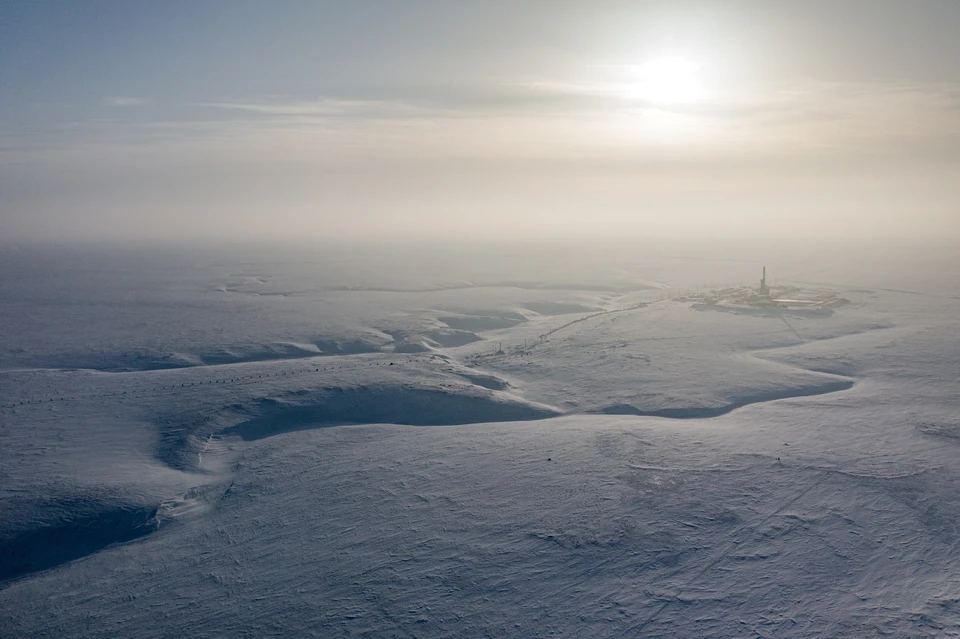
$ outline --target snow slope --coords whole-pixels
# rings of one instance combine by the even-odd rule
[[[678,297],[723,276],[749,284],[754,265],[609,252],[565,260],[566,270],[550,275],[551,253],[459,265],[470,285],[452,284],[454,269],[377,272],[378,254],[349,267],[329,254],[270,262],[189,253],[193,267],[180,272],[158,256],[137,275],[120,275],[131,256],[80,253],[38,274],[43,255],[25,250],[20,258],[5,257],[25,278],[0,289],[15,309],[16,331],[6,333],[0,391],[0,636],[364,636],[960,637],[960,427],[956,383],[960,300],[951,282],[859,261],[853,282],[849,264],[802,256],[771,267],[852,300],[829,315],[711,312]],[[476,340],[436,340],[447,331],[470,332]],[[175,367],[156,364],[170,351],[185,354]]]

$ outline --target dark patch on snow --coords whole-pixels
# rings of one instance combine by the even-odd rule
[[[777,352],[768,355],[762,353],[758,355],[763,359],[784,363],[813,372],[846,377],[855,377],[860,371],[855,362],[848,358],[834,353],[809,355],[803,354]]]
[[[499,316],[447,316],[438,318],[439,321],[454,329],[477,332],[489,331],[513,327],[525,321],[527,318],[510,317],[501,315]]]
[[[628,403],[623,403],[611,405],[592,412],[610,415],[630,415],[682,419],[708,418],[721,416],[748,405],[798,397],[812,396],[848,390],[854,386],[854,382],[850,380],[838,380],[811,387],[796,389],[786,389],[745,396],[736,401],[719,406],[711,407],[681,407],[652,410],[643,410]]]
[[[541,406],[502,399],[484,390],[451,392],[442,389],[412,388],[397,386],[362,386],[343,389],[325,389],[312,393],[307,397],[294,397],[283,401],[263,399],[253,411],[260,415],[219,432],[226,435],[236,435],[246,440],[257,440],[282,433],[326,426],[348,424],[395,424],[421,426],[451,425],[544,419],[557,416],[557,412]]]
[[[39,571],[47,570],[94,553],[114,544],[131,541],[156,531],[158,526],[156,518],[157,508],[148,506],[115,504],[107,506],[82,503],[54,503],[45,508],[48,521],[32,529],[17,531],[0,539],[0,589],[11,581]]]
[[[470,331],[437,329],[424,333],[425,337],[442,347],[457,347],[483,340],[483,338]]]
[[[395,340],[394,352],[408,353],[425,352],[431,351],[433,347],[444,348],[453,348],[484,340],[483,338],[472,332],[463,330],[439,328],[420,332],[413,332],[393,330],[383,331]]]
[[[413,341],[403,340],[398,342],[394,348],[394,353],[423,353],[432,352],[433,349],[424,341]]]
[[[197,471],[198,455],[203,449],[212,429],[211,422],[214,417],[212,413],[187,416],[187,418],[180,416],[165,417],[158,420],[160,439],[156,453],[157,459],[169,467],[181,471]]]
[[[524,305],[524,307],[540,315],[547,316],[580,313],[585,313],[594,312],[600,309],[573,303],[545,302],[532,302]]]
[[[375,341],[362,339],[319,339],[305,344],[291,343],[247,344],[225,346],[216,349],[174,353],[124,352],[80,355],[64,354],[45,360],[38,368],[83,369],[114,373],[179,369],[208,366],[303,359],[324,356],[337,356],[383,352],[382,345]]]
[[[924,434],[934,436],[943,437],[951,439],[960,440],[960,423],[942,423],[924,422],[917,425],[917,430]]]
[[[478,386],[492,390],[505,390],[510,387],[509,383],[501,379],[491,375],[476,373],[472,373],[460,372],[459,376]]]

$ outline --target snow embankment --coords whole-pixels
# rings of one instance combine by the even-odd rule
[[[52,568],[99,551],[113,544],[130,541],[154,532],[158,527],[157,506],[132,502],[126,499],[105,499],[100,495],[78,494],[67,497],[55,497],[42,502],[4,503],[4,511],[21,515],[0,528],[0,587],[7,582],[40,571]]]
[[[391,424],[431,426],[534,420],[558,416],[559,412],[548,406],[525,401],[508,394],[465,385],[456,388],[376,385],[347,388],[330,388],[303,392],[278,399],[264,399],[249,407],[242,408],[237,414],[250,415],[248,419],[219,431],[219,435],[237,435],[246,440],[260,439],[284,432],[307,429],[319,426],[345,424]]]

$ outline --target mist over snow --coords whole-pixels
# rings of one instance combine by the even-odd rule
[[[0,267],[0,636],[622,637],[943,637],[960,635],[960,416],[956,384],[960,361],[960,254],[951,243],[640,241],[611,243],[115,245],[3,244]]]

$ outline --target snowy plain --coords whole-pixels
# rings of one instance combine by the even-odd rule
[[[68,636],[576,637],[960,637],[960,257],[955,245],[650,244],[634,246],[510,245],[495,247],[146,247],[3,246],[0,263],[0,637]],[[775,285],[844,301],[821,310],[704,302],[706,296],[758,286],[762,264]]]

